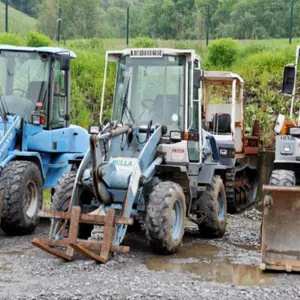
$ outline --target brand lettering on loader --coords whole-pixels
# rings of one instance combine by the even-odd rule
[[[124,167],[133,167],[132,161],[120,160],[114,160],[111,162],[117,166]]]
[[[297,139],[293,136],[281,136],[281,140],[294,140]]]

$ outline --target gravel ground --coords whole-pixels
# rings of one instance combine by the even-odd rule
[[[178,254],[170,256],[154,256],[147,245],[143,232],[138,234],[131,233],[124,244],[131,246],[131,252],[127,255],[116,255],[108,264],[100,265],[80,256],[76,257],[75,261],[66,263],[45,253],[31,245],[31,238],[47,236],[47,226],[42,223],[33,236],[21,237],[6,237],[1,233],[0,266],[0,299],[7,299],[179,299],[300,299],[299,275],[280,273],[262,273],[258,268],[260,261],[260,253],[258,245],[261,213],[254,209],[239,215],[229,215],[228,230],[223,239],[211,240],[204,240],[200,238],[194,226],[188,225],[183,245]]]

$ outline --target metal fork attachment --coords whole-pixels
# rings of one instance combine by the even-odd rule
[[[67,212],[42,212],[41,217],[52,219],[50,234],[49,238],[37,238],[33,239],[32,244],[50,254],[68,261],[72,261],[75,251],[94,260],[99,263],[105,263],[109,260],[111,252],[122,253],[129,253],[130,248],[126,246],[113,245],[113,241],[115,233],[116,224],[131,225],[134,223],[132,218],[121,217],[115,216],[115,209],[108,209],[105,216],[86,214],[81,214],[81,208],[78,206],[73,206],[71,211]],[[94,241],[78,239],[79,225],[80,224],[104,225],[104,236],[102,241]],[[51,234],[59,222],[61,224],[55,235]],[[67,236],[62,236],[62,231],[67,231]],[[56,249],[54,247],[65,248],[65,251]],[[66,228],[68,221],[70,223],[67,230]]]

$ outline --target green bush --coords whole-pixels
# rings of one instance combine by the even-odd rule
[[[229,67],[236,61],[238,54],[238,43],[234,40],[230,38],[223,38],[211,42],[208,47],[208,59],[209,63],[216,67],[224,68]]]
[[[34,31],[30,31],[26,33],[27,41],[27,46],[36,47],[50,46],[52,43],[51,39],[45,35]]]
[[[5,44],[9,45],[22,46],[26,45],[26,43],[22,38],[21,36],[15,33],[1,33],[0,36],[0,44]]]
[[[155,43],[154,42],[151,38],[145,37],[139,37],[135,39],[134,38],[133,45],[136,48],[153,48],[155,47]]]
[[[99,119],[101,100],[103,79],[105,63],[105,51],[81,50],[72,47],[72,49],[78,56],[78,58],[72,61],[71,73],[72,75],[72,87],[71,95],[72,93],[71,106],[71,117],[72,123],[85,127],[97,123]],[[114,64],[108,67],[106,88],[103,119],[110,119],[114,88],[114,82],[116,68]]]

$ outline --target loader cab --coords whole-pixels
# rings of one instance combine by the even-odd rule
[[[201,120],[197,117],[201,115],[201,102],[202,72],[200,68],[200,59],[193,50],[163,49],[127,49],[123,51],[107,51],[107,62],[114,62],[117,66],[117,74],[115,88],[112,120],[125,124],[130,124],[141,131],[151,123],[150,127],[154,130],[156,124],[164,125],[166,129],[162,137],[163,151],[167,153],[168,158],[177,162],[192,162],[199,163],[201,159]],[[174,151],[174,144],[178,146]],[[102,103],[104,97],[103,92]]]
[[[38,125],[43,125],[43,129],[54,129],[69,127],[70,104],[70,62],[71,58],[76,57],[75,54],[64,49],[48,47],[37,48],[25,47],[17,47],[4,45],[0,45],[0,67],[2,71],[0,77],[1,107],[1,115],[18,115],[23,117],[29,124]]]

